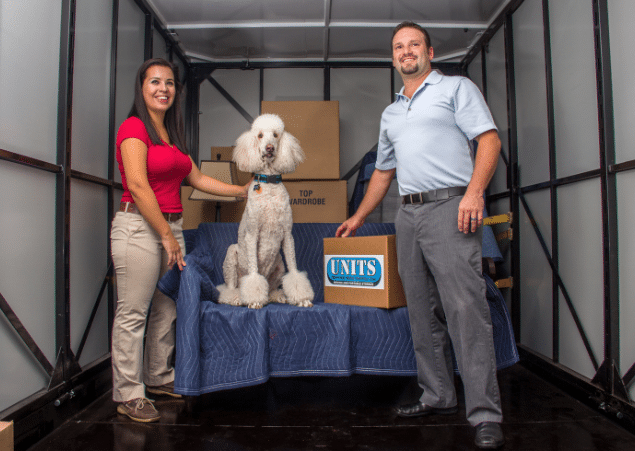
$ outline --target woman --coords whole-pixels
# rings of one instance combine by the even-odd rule
[[[158,395],[181,396],[173,392],[174,371],[170,363],[174,345],[174,324],[177,312],[174,302],[155,289],[159,278],[176,263],[181,270],[186,264],[183,259],[185,247],[182,229],[182,208],[180,200],[180,186],[184,178],[195,189],[218,195],[246,197],[249,184],[243,186],[229,185],[203,175],[185,151],[183,123],[180,107],[181,87],[176,66],[162,59],[150,59],[138,69],[135,85],[135,101],[127,119],[118,130],[116,156],[121,174],[124,190],[119,211],[113,221],[111,233],[112,254],[117,276],[118,299],[112,337],[113,401],[118,402],[117,411],[136,421],[145,422],[157,421],[161,416],[150,400],[146,398],[145,391]],[[144,332],[147,333],[144,353]]]

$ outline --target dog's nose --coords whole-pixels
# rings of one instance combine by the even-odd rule
[[[269,152],[273,152],[275,148],[274,147],[272,144],[268,144],[266,147],[266,151]]]

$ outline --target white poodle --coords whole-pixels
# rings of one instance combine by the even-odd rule
[[[284,123],[277,115],[265,114],[255,119],[250,130],[245,132],[237,139],[232,157],[241,171],[256,173],[250,188],[246,206],[239,226],[238,243],[229,246],[223,266],[225,284],[219,286],[220,295],[219,302],[232,305],[246,305],[251,308],[261,308],[269,302],[287,303],[310,308],[314,295],[313,290],[305,272],[299,272],[296,265],[294,241],[291,233],[293,222],[288,193],[281,181],[281,174],[292,172],[304,159],[304,154],[297,139],[284,130]],[[280,249],[283,249],[288,270],[286,274]]]

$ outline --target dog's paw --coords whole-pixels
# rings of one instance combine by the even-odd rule
[[[284,293],[280,288],[269,293],[269,302],[280,303],[287,303],[287,299]]]
[[[257,273],[249,274],[240,279],[240,298],[246,302],[248,306],[255,304],[261,304],[263,307],[268,301],[269,285],[265,277]]]
[[[252,302],[247,304],[248,308],[253,309],[261,309],[263,308],[265,304],[256,302]]]
[[[283,277],[282,282],[283,291],[287,299],[286,303],[293,305],[304,307],[309,307],[313,305],[312,301],[314,297],[314,292],[305,272],[289,272]]]
[[[240,295],[240,291],[236,288],[231,289],[226,287],[225,285],[221,285],[217,287],[220,293],[218,303],[236,306],[242,305]]]

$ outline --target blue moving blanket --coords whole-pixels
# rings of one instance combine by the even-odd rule
[[[187,265],[181,273],[177,268],[169,272],[159,281],[159,288],[177,303],[175,391],[186,396],[259,384],[271,377],[310,376],[346,376],[356,373],[380,375],[416,375],[416,366],[406,307],[388,310],[376,308],[323,303],[323,237],[333,237],[339,224],[293,224],[298,269],[306,271],[315,292],[314,307],[304,308],[280,304],[270,304],[259,310],[217,304],[218,291],[215,286],[223,283],[222,265],[228,246],[237,241],[238,223],[205,223],[195,231],[185,231],[188,254],[185,258]],[[518,357],[509,315],[502,296],[492,281],[487,280],[488,299],[492,316],[498,369],[517,363]],[[394,224],[366,224],[357,231],[357,236],[395,234]],[[501,254],[492,255],[498,260]]]

